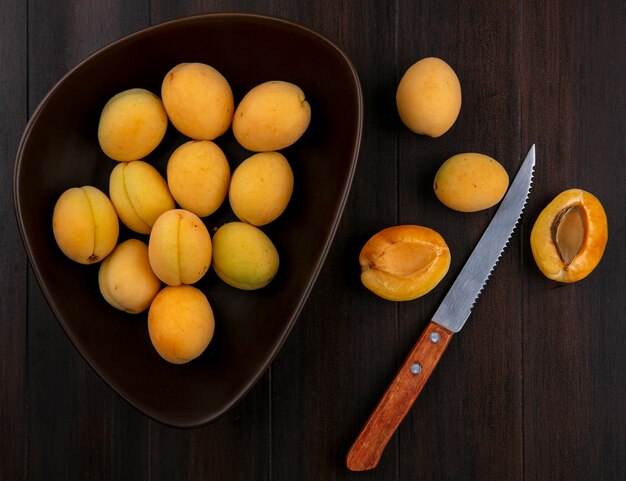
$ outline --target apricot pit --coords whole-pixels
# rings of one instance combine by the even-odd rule
[[[368,240],[361,251],[359,258],[361,269],[361,280],[364,286],[378,296],[391,301],[406,301],[415,299],[428,293],[440,282],[448,271],[451,259],[449,248],[440,234],[430,228],[413,225],[401,225],[383,229]]]

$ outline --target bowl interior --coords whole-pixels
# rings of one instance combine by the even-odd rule
[[[228,410],[252,387],[271,362],[297,318],[328,251],[349,190],[357,160],[362,121],[362,100],[358,78],[348,59],[330,42],[310,30],[280,19],[241,14],[217,14],[182,19],[152,27],[114,43],[91,56],[66,75],[40,104],[27,125],[17,156],[14,183],[15,207],[24,243],[40,286],[56,317],[79,352],[113,389],[142,412],[165,424],[181,427],[201,426]],[[148,338],[146,313],[133,316],[110,307],[100,295],[97,280],[98,265],[82,266],[67,259],[55,244],[51,226],[53,206],[64,189],[90,184],[108,193],[109,174],[117,163],[102,154],[97,141],[97,124],[102,107],[116,92],[135,87],[146,88],[159,95],[161,82],[168,70],[180,62],[204,62],[217,68],[229,81],[237,103],[250,88],[267,80],[286,80],[301,86],[312,108],[311,126],[297,143],[281,152],[290,160],[295,180],[293,197],[284,215],[263,229],[274,242],[282,259],[278,275],[267,287],[257,291],[240,291],[221,282],[212,270],[196,285],[206,293],[216,316],[216,329],[213,341],[201,357],[181,367],[167,363],[154,350]],[[189,140],[170,126],[161,145],[145,159],[165,175],[166,162],[175,148]],[[232,170],[251,153],[238,146],[230,132],[215,140],[227,155]],[[209,231],[235,218],[226,201],[217,213],[204,219]],[[121,226],[120,241],[133,237],[147,242],[148,237],[133,233]]]

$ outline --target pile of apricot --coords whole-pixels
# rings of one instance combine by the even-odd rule
[[[587,276],[600,262],[607,242],[608,231],[606,215],[599,200],[587,192],[576,188],[560,193],[544,210],[535,222],[531,236],[531,246],[534,258],[541,272],[549,278],[562,282],[575,282]],[[450,263],[450,251],[442,236],[430,228],[411,225],[388,227],[377,233],[366,242],[360,253],[361,279],[365,287],[384,299],[395,301],[405,301],[417,298],[431,291],[447,273]],[[397,86],[396,103],[399,116],[404,125],[413,132],[435,138],[445,134],[453,125],[459,116],[462,100],[460,81],[452,68],[443,60],[431,57],[420,60],[407,69]],[[437,198],[448,208],[461,212],[475,212],[493,207],[501,201],[509,186],[509,175],[498,161],[484,154],[471,152],[454,155],[442,163],[434,178],[433,189]]]
[[[102,296],[111,306],[129,313],[141,313],[148,309],[148,332],[156,351],[167,361],[180,364],[198,357],[211,342],[215,325],[213,312],[205,294],[194,286],[213,266],[218,277],[233,287],[250,291],[264,287],[275,277],[279,266],[279,255],[272,241],[260,228],[277,219],[287,208],[294,186],[294,177],[288,160],[278,151],[298,141],[310,124],[310,108],[300,87],[286,81],[269,81],[256,86],[243,97],[236,109],[232,91],[226,78],[213,67],[200,63],[183,63],[172,68],[163,79],[160,97],[145,89],[133,88],[114,95],[103,108],[98,125],[98,142],[103,152],[118,163],[111,171],[108,195],[93,186],[71,188],[61,194],[54,208],[52,223],[55,239],[63,253],[76,262],[88,264],[100,263],[98,282]],[[170,122],[181,133],[190,139],[170,154],[165,179],[147,158],[162,141]],[[239,165],[232,174],[227,157],[214,140],[231,128],[238,143],[253,154]],[[216,212],[227,198],[232,211],[239,220],[220,226],[212,237],[202,219]],[[119,220],[134,233],[148,236],[147,242],[132,238],[118,244]]]

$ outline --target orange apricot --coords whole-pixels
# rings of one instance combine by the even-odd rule
[[[541,272],[550,279],[566,283],[575,282],[584,278],[594,270],[602,258],[608,238],[608,226],[606,214],[599,200],[591,194],[581,189],[571,189],[563,192],[550,202],[539,215],[531,232],[530,242],[533,256]]]
[[[401,225],[383,229],[368,240],[361,251],[359,258],[361,269],[361,280],[365,287],[382,298],[393,301],[407,301],[423,296],[434,288],[442,279],[448,271],[451,258],[449,248],[440,234],[430,228],[413,225]]]

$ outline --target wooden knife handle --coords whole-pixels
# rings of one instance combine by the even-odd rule
[[[353,471],[362,471],[372,469],[377,465],[384,449],[397,428],[408,412],[436,366],[452,336],[452,332],[431,321],[413,348],[400,370],[371,415],[350,449],[346,459],[346,466]]]

